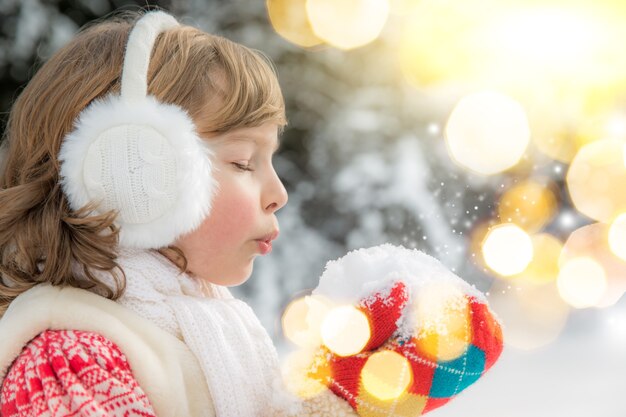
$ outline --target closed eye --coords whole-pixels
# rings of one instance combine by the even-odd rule
[[[245,171],[253,171],[250,167],[249,165],[240,164],[240,163],[233,162],[232,164],[237,168],[240,170]]]

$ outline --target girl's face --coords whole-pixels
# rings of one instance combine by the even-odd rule
[[[188,261],[188,271],[194,276],[218,285],[233,286],[245,282],[251,274],[255,257],[267,252],[269,245],[259,241],[276,236],[279,229],[275,213],[287,203],[288,198],[286,190],[276,174],[272,162],[272,157],[278,147],[278,126],[273,123],[267,123],[258,127],[242,128],[209,137],[215,156],[213,161],[214,176],[219,186],[213,200],[211,213],[196,230],[179,238],[174,244],[183,251]]]

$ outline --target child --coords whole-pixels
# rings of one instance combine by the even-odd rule
[[[268,252],[279,231],[275,214],[287,201],[287,194],[272,166],[272,155],[278,145],[278,132],[286,124],[283,99],[272,67],[258,54],[232,42],[177,23],[165,13],[149,13],[136,25],[138,16],[126,15],[87,28],[42,67],[15,103],[9,120],[2,188],[2,311],[13,301],[3,323],[2,416],[78,413],[82,415],[214,415],[259,415],[269,408],[269,380],[275,359],[271,343],[249,308],[238,300],[232,300],[225,286],[238,285],[249,277],[255,257]],[[202,310],[202,305],[186,304],[184,300],[205,295],[231,301]],[[142,87],[156,98],[137,110],[132,104],[141,101]],[[81,203],[96,196],[101,200],[99,213]],[[130,28],[135,27],[136,35],[123,60]],[[127,102],[105,101],[119,94],[122,88]],[[120,134],[121,119],[128,117],[129,128]],[[211,142],[211,165],[202,141]],[[123,278],[104,273],[121,269]],[[157,36],[153,53],[150,38]],[[129,155],[121,158],[119,152],[128,149]],[[116,221],[111,210],[119,211]]]
[[[0,197],[0,315],[0,415],[7,417],[30,415],[141,416],[354,416],[355,405],[346,394],[329,390],[301,402],[285,391],[273,343],[248,305],[230,295],[227,287],[241,284],[250,276],[255,257],[269,253],[279,231],[276,212],[287,203],[287,194],[271,163],[278,144],[278,137],[286,123],[284,104],[275,73],[263,56],[238,44],[177,23],[173,17],[160,11],[142,15],[128,14],[88,27],[44,64],[13,105],[5,138]]]

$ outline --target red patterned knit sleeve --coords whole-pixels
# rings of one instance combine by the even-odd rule
[[[67,330],[48,330],[39,334],[36,338],[32,339],[12,365],[2,385],[0,395],[0,416],[5,417],[45,416],[49,417],[78,416],[156,416],[145,394],[133,377],[130,367],[124,355],[116,345],[97,333]]]

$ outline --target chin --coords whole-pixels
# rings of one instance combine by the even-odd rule
[[[242,264],[240,263],[236,265],[224,265],[219,268],[210,268],[206,265],[202,268],[198,268],[197,274],[192,267],[190,268],[193,275],[213,284],[228,287],[237,286],[246,282],[252,274],[253,268],[253,258],[249,262]]]
[[[220,278],[221,283],[215,282],[217,284],[230,287],[232,286],[236,286],[244,284],[250,277],[252,273],[252,262],[249,268],[245,268],[244,270],[235,272],[231,274],[223,274],[221,280]]]
[[[241,285],[245,283],[249,279],[250,275],[248,275],[244,277],[239,277],[227,278],[223,280],[223,283],[217,283],[217,284],[225,286],[230,287]]]

